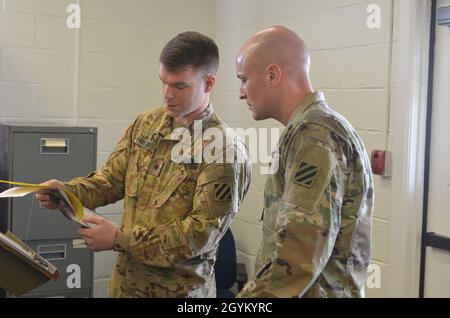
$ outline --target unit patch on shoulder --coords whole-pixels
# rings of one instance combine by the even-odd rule
[[[312,186],[319,171],[319,168],[313,165],[309,164],[305,162],[301,162],[300,166],[298,170],[295,174],[294,181],[294,183],[310,188]]]
[[[216,183],[218,184],[214,184],[215,196],[215,200],[218,201],[228,201],[232,199],[232,191],[231,184],[229,183]]]

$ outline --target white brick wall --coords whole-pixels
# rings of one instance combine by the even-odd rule
[[[36,16],[35,37],[35,46],[38,48],[59,50],[70,51],[74,50],[76,32],[63,26],[66,24],[66,17],[42,16]]]
[[[32,86],[23,84],[7,83],[2,83],[0,86],[0,95],[2,99],[2,113],[5,116],[25,116],[28,114],[33,113],[33,105],[32,101],[33,97],[33,90]]]
[[[382,88],[383,89],[372,89],[368,90],[364,89],[343,89],[339,91],[339,101],[335,109],[344,115],[352,123],[355,128],[363,130],[382,131],[386,128],[386,113],[388,105],[386,103],[387,94],[386,89]]]
[[[39,117],[44,117],[51,118],[55,117],[62,118],[75,118],[75,111],[73,107],[71,107],[72,103],[73,105],[74,93],[72,86],[53,86],[35,85],[34,88],[34,98],[35,110]],[[65,107],[60,107],[63,105],[68,105]]]
[[[130,86],[131,78],[130,60],[128,56],[118,55],[114,55],[107,53],[109,54],[99,53],[81,53],[80,87],[91,87],[114,88],[127,88]]]
[[[4,73],[3,77],[4,81],[8,82],[52,84],[69,84],[71,80],[69,76],[69,70],[70,54],[66,52],[49,50],[16,48],[5,48],[3,56],[4,64]]]
[[[358,0],[282,0],[275,2],[267,0],[216,0],[216,38],[222,54],[220,73],[215,92],[214,101],[217,113],[235,127],[244,127],[281,126],[273,121],[263,122],[255,122],[251,117],[245,103],[238,101],[238,90],[239,84],[234,72],[234,59],[239,47],[251,34],[268,26],[279,24],[287,26],[302,36],[311,50],[311,72],[314,88],[323,90],[331,107],[342,113],[358,130],[364,140],[369,153],[374,149],[383,149],[387,147],[385,129],[389,130],[388,121],[392,97],[396,90],[389,91],[396,83],[389,84],[389,61],[391,49],[395,52],[395,35],[393,44],[389,39],[392,17],[391,0],[370,1]],[[265,176],[259,174],[258,169],[254,169],[251,189],[233,227],[237,243],[239,259],[247,265],[248,270],[252,274],[258,243],[261,239],[260,220]],[[378,297],[386,295],[387,282],[389,275],[389,220],[391,205],[391,181],[375,176],[376,205],[373,232],[373,262],[381,266],[382,281],[380,289],[366,289],[367,297]],[[378,4],[381,8],[381,29],[370,29],[365,26],[368,15],[366,9],[369,4]]]
[[[33,36],[34,30],[34,19],[33,15],[27,14],[22,14],[0,13],[0,46],[27,47],[32,47],[34,40]],[[16,36],[9,36],[13,34]]]
[[[66,11],[67,5],[74,1],[68,0],[4,0],[5,6],[6,11],[10,12],[19,13],[28,13],[40,15],[66,16]]]
[[[347,48],[342,50],[342,58],[341,62],[343,66],[342,70],[343,74],[352,74],[352,76],[343,76],[342,81],[342,87],[347,88],[381,88],[386,87],[386,82],[388,70],[388,54],[390,49],[390,45],[384,45],[380,46],[368,46],[352,48]],[[356,68],[359,72],[354,72]]]

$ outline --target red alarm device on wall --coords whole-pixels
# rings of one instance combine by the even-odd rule
[[[391,175],[391,168],[392,164],[391,157],[391,153],[390,151],[380,150],[373,150],[371,156],[371,161],[372,173],[376,175],[380,175],[384,177],[390,177]]]

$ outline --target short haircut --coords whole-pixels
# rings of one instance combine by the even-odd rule
[[[160,62],[170,71],[177,71],[186,67],[192,67],[194,70],[203,72],[206,74],[211,74],[216,75],[218,70],[219,62],[219,51],[217,46],[212,39],[200,33],[192,31],[188,31],[179,34],[169,41],[162,50],[160,57]]]

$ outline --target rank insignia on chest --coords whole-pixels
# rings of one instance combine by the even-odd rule
[[[303,162],[302,161],[298,170],[295,174],[294,181],[294,183],[310,188],[312,186],[319,171],[319,168],[313,165]]]
[[[227,183],[216,183],[218,184],[214,184],[215,196],[215,200],[218,201],[228,201],[232,199],[232,197],[231,184]]]
[[[159,176],[162,169],[164,165],[164,162],[160,159],[154,159],[150,164],[149,169],[149,173],[154,176],[157,177]]]

